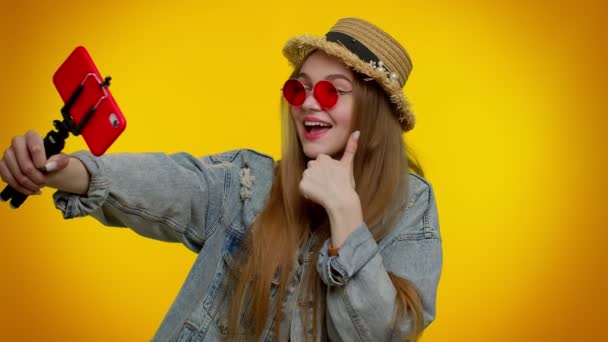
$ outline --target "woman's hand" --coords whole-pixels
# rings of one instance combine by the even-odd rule
[[[11,146],[5,150],[2,159],[0,159],[0,175],[3,181],[19,192],[28,195],[40,194],[40,189],[46,185],[49,177],[43,173],[43,170],[48,172],[60,170],[66,167],[69,161],[69,157],[64,154],[60,154],[53,156],[47,160],[43,140],[36,132],[30,130],[23,136],[17,136],[12,139]]]
[[[328,210],[352,196],[355,190],[355,183],[353,171],[353,162],[357,147],[357,139],[354,132],[349,138],[343,155],[340,160],[336,160],[325,154],[319,154],[315,160],[310,160],[304,173],[299,186],[301,192],[304,197],[317,203]]]
[[[341,160],[336,160],[326,155],[321,154],[314,160],[309,161],[299,186],[301,192],[304,197],[313,201],[324,207],[329,215],[332,232],[332,243],[333,247],[339,247],[349,234],[362,223],[362,211],[358,195],[355,190],[355,183],[353,169],[353,163],[357,147],[359,131],[350,136]]]

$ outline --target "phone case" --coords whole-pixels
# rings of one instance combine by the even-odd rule
[[[53,77],[53,82],[64,103],[68,102],[77,89],[82,85],[80,92],[67,109],[75,125],[80,124],[90,110],[94,110],[92,114],[81,131],[87,145],[92,153],[97,156],[102,155],[107,150],[126,128],[126,120],[115,101],[108,87],[104,85],[104,80],[87,51],[84,47],[80,46],[73,51],[55,73]]]

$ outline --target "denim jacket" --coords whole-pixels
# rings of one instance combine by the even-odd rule
[[[152,341],[217,341],[226,339],[228,289],[231,285],[230,268],[238,267],[234,255],[247,230],[263,207],[271,189],[275,162],[271,157],[249,150],[236,150],[198,158],[185,153],[167,155],[162,153],[122,153],[95,157],[84,150],[71,155],[82,161],[91,175],[88,193],[83,196],[57,191],[54,195],[55,206],[68,218],[91,215],[106,226],[128,227],[142,236],[170,242],[180,242],[198,255],[181,289],[154,336]],[[333,341],[382,341],[403,340],[403,334],[409,333],[410,318],[401,320],[395,329],[391,329],[396,291],[387,274],[391,272],[412,282],[422,295],[424,326],[429,324],[435,319],[436,293],[442,266],[442,251],[436,203],[431,185],[423,177],[409,173],[410,196],[407,208],[400,215],[396,227],[380,241],[375,241],[365,223],[356,228],[343,243],[338,256],[328,256],[329,240],[325,242],[317,260],[311,260],[312,251],[305,245],[298,257],[282,308],[284,315],[278,330],[280,341],[298,341],[312,334],[312,328],[303,326],[301,315],[312,308],[311,301],[301,300],[300,278],[308,270],[317,271],[326,286],[326,307],[325,322],[329,338]],[[275,339],[271,318],[259,341],[271,341]]]

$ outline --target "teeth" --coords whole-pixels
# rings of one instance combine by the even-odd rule
[[[304,124],[307,127],[319,126],[322,127],[331,127],[331,125],[319,122],[313,122],[305,121]]]

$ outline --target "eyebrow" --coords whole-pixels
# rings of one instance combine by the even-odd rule
[[[325,77],[325,79],[330,80],[339,79],[343,79],[347,81],[352,84],[352,82],[349,78],[342,74],[330,74]],[[301,72],[296,76],[299,77],[303,77],[309,80],[311,80],[310,76],[307,74],[303,72]]]

